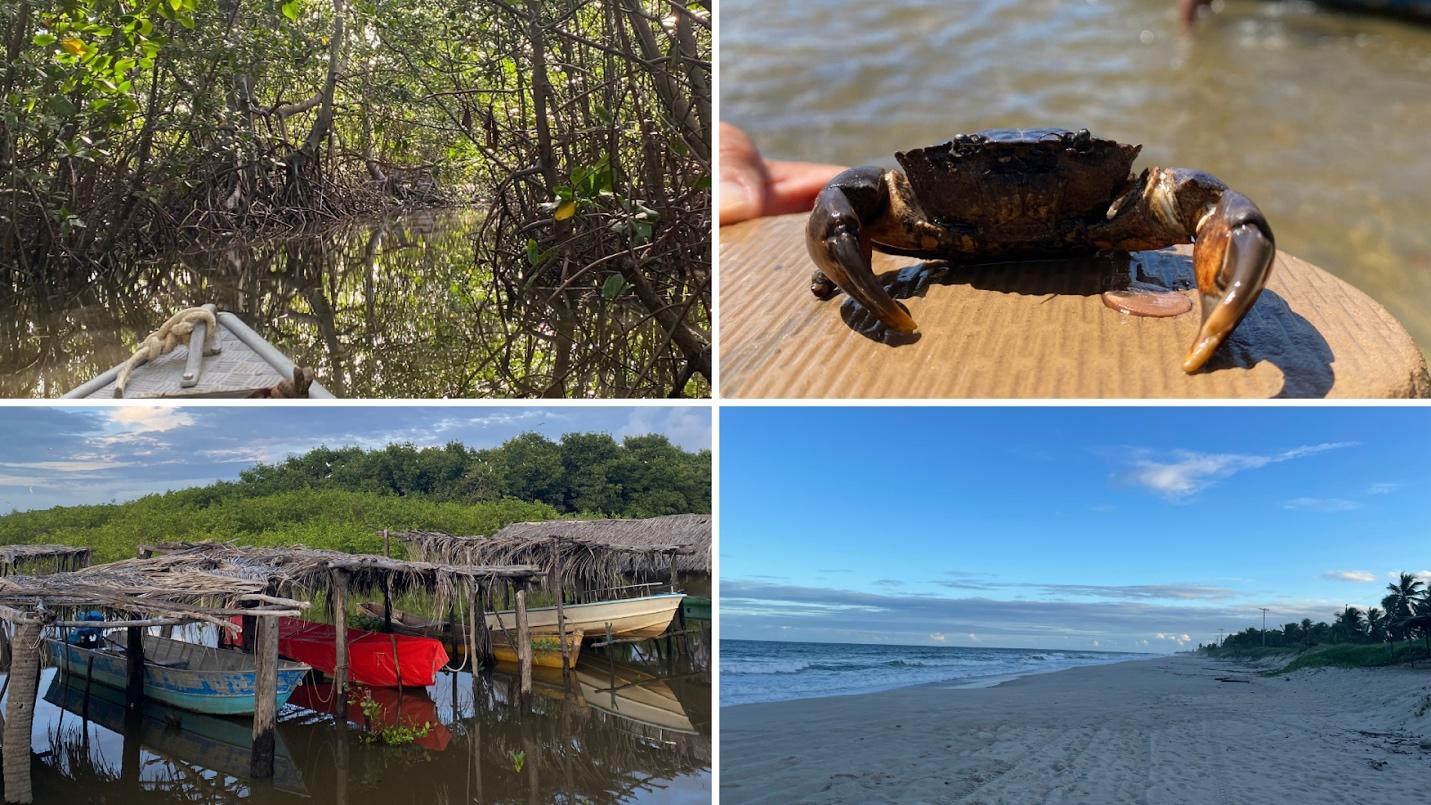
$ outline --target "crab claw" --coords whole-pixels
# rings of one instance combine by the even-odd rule
[[[871,262],[872,244],[863,227],[884,211],[887,201],[882,169],[865,167],[847,170],[836,176],[817,197],[806,228],[806,243],[809,254],[828,280],[834,283],[891,329],[905,333],[914,332],[918,327],[907,311],[892,298],[873,273]],[[811,290],[823,298],[821,284],[816,277]]]
[[[1182,365],[1185,372],[1192,373],[1202,368],[1252,306],[1266,283],[1275,254],[1275,245],[1270,228],[1256,205],[1243,195],[1225,190],[1213,211],[1206,216],[1197,228],[1193,262],[1201,296],[1202,320],[1199,332]]]

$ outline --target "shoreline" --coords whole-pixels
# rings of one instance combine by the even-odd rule
[[[982,689],[996,687],[1028,677],[1049,675],[1084,668],[1096,668],[1130,662],[1141,662],[1171,656],[1150,654],[1142,657],[1133,657],[1059,668],[1036,668],[1023,671],[992,673],[988,675],[945,680],[913,682],[880,689],[826,694],[795,698],[718,705],[722,711],[729,709],[756,706],[765,706],[816,700],[845,698],[890,693],[903,690],[926,688],[943,689]]]
[[[1338,803],[1384,796],[1418,796],[1431,772],[1431,672],[1401,668],[1308,670],[1281,677],[1259,677],[1251,666],[1191,655],[1170,655],[1024,675],[991,686],[963,687],[931,683],[878,692],[721,707],[721,798],[730,802],[789,802],[948,801],[978,803],[1070,802],[1147,803],[1268,802]]]

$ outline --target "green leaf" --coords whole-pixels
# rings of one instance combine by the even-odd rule
[[[55,43],[57,39],[54,35],[41,33],[42,34],[36,34],[32,39],[32,43],[39,47],[46,47]]]
[[[533,239],[528,239],[526,246],[527,257],[531,266],[536,267],[540,261],[540,255],[537,242]]]
[[[612,274],[603,284],[601,290],[602,297],[608,301],[613,300],[619,296],[626,286],[626,282],[623,276],[619,274]]]
[[[281,13],[291,21],[297,21],[298,13],[298,0],[287,0],[281,7]]]

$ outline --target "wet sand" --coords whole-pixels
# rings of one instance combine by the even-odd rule
[[[1368,670],[1321,669],[1265,679],[1246,666],[1178,655],[1024,677],[991,688],[961,689],[934,684],[871,694],[730,707],[721,710],[721,797],[723,802],[1197,803],[1340,803],[1423,796],[1431,761],[1431,711],[1431,670],[1382,669]]]

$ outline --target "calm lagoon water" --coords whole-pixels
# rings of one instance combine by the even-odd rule
[[[325,386],[337,396],[353,398],[532,397],[667,397],[683,362],[665,334],[630,292],[610,299],[593,290],[574,290],[562,295],[478,265],[476,253],[483,217],[473,212],[422,212],[376,221],[351,222],[326,231],[234,243],[185,253],[111,272],[54,276],[39,282],[0,283],[0,397],[55,397],[128,358],[137,344],[178,309],[209,302],[234,313],[300,365],[314,369]],[[687,396],[708,396],[709,385],[698,375],[682,388]],[[558,344],[571,344],[567,373],[557,382]],[[704,328],[705,306],[691,308],[692,322]]]

